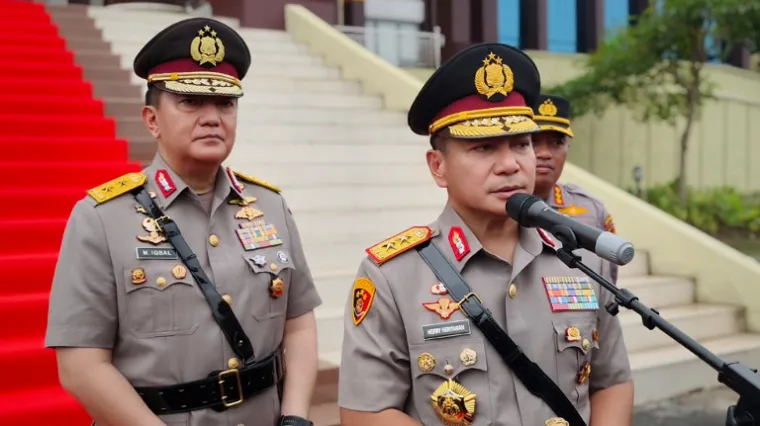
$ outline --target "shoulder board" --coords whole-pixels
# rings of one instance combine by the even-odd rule
[[[568,184],[564,184],[564,189],[569,192],[574,194],[581,195],[591,198],[595,198],[588,191],[581,187],[575,184],[567,183]]]
[[[402,232],[382,241],[365,250],[369,256],[378,266],[418,245],[429,240],[433,233],[432,229],[427,226],[413,226]]]
[[[280,194],[281,189],[269,182],[268,181],[251,176],[235,171],[233,171],[234,175],[239,179],[252,184],[266,188]]]
[[[548,246],[552,248],[556,248],[556,244],[554,240],[549,234],[549,233],[544,230],[540,228],[536,228],[536,230],[541,238],[543,243]]]
[[[102,204],[110,200],[120,196],[136,188],[143,186],[146,181],[146,176],[140,172],[126,174],[120,177],[100,185],[87,191],[88,195],[94,199],[98,204]]]

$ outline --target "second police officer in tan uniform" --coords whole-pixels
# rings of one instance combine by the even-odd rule
[[[539,72],[530,58],[519,50],[502,44],[481,44],[466,49],[442,65],[425,84],[409,112],[409,124],[414,133],[430,135],[433,148],[425,156],[434,181],[448,192],[448,201],[438,219],[430,225],[412,227],[367,249],[368,257],[360,264],[346,310],[339,390],[342,426],[471,425],[522,426],[584,424],[630,426],[633,394],[630,368],[619,321],[603,308],[614,297],[577,270],[566,267],[554,254],[559,244],[543,231],[521,227],[505,214],[505,201],[516,192],[533,193],[535,158],[530,135],[540,129],[531,118],[540,89]],[[595,256],[584,256],[584,262],[610,279],[607,263]]]
[[[536,155],[536,181],[534,193],[560,212],[589,225],[615,234],[613,218],[601,201],[577,185],[559,182],[566,160],[571,140],[574,136],[571,126],[570,116],[571,110],[570,102],[562,97],[543,94],[539,96],[534,119],[541,129],[539,133],[533,135],[533,144]],[[617,281],[618,265],[610,264],[613,283]]]
[[[212,19],[194,18],[171,25],[148,42],[135,59],[135,73],[149,82],[143,116],[145,123],[158,142],[158,152],[152,164],[140,173],[130,173],[92,189],[73,209],[66,228],[52,288],[46,346],[57,349],[61,384],[81,403],[98,424],[110,426],[246,426],[305,425],[317,371],[316,327],[312,310],[321,303],[305,259],[298,231],[285,201],[275,186],[221,166],[234,146],[237,117],[237,98],[243,95],[240,81],[249,69],[251,55],[243,39],[229,27]]]

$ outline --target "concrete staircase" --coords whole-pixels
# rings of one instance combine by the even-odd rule
[[[298,224],[312,271],[325,304],[318,309],[320,357],[323,361],[319,388],[314,397],[314,416],[320,426],[338,425],[337,410],[334,401],[341,342],[343,308],[364,248],[411,225],[428,223],[437,216],[446,195],[433,184],[422,159],[428,145],[426,138],[413,135],[406,127],[405,114],[383,110],[381,98],[364,95],[359,84],[341,79],[340,70],[326,66],[320,58],[309,54],[304,46],[294,43],[286,32],[244,28],[240,30],[252,52],[253,64],[243,83],[247,95],[240,100],[237,144],[228,162],[231,166],[271,181],[283,188]],[[687,277],[651,276],[646,252],[638,252],[635,262],[621,269],[619,285],[635,292],[647,305],[660,309],[661,315],[723,357],[760,366],[760,336],[745,334],[741,311],[731,306],[706,306],[695,303],[694,283]],[[623,309],[620,315],[636,378],[636,402],[642,403],[716,385],[716,374],[659,332],[646,330],[636,315]],[[132,61],[142,44],[163,27],[186,16],[177,13],[128,11],[117,7],[91,8],[87,11],[125,70],[131,70]],[[143,90],[143,82],[132,75],[133,84]],[[233,27],[238,27],[237,20],[223,19]]]
[[[130,83],[132,72],[121,66],[121,57],[112,52],[109,43],[103,40],[101,30],[96,27],[93,20],[88,14],[88,8],[83,5],[69,5],[65,6],[48,6],[47,8],[62,37],[66,39],[67,47],[74,52],[77,64],[82,68],[84,76],[92,85],[94,96],[103,100],[106,115],[112,117],[116,120],[117,137],[129,141],[130,160],[146,162],[152,159],[156,149],[156,144],[142,122],[140,111],[143,101],[140,90]]]

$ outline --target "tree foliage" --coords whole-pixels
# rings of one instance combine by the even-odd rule
[[[566,97],[572,102],[573,115],[577,117],[592,112],[600,116],[608,106],[615,104],[629,107],[640,121],[658,120],[674,125],[682,118],[685,123],[681,135],[681,159],[677,181],[682,204],[686,204],[686,166],[687,144],[694,122],[698,117],[704,102],[714,96],[714,84],[703,74],[704,64],[713,59],[726,60],[736,45],[742,43],[748,47],[760,46],[760,0],[653,0],[651,6],[637,19],[636,23],[611,36],[596,52],[587,57],[584,74],[559,86],[546,89],[545,92]]]

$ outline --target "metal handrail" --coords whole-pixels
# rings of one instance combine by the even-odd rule
[[[358,43],[364,46],[371,51],[398,66],[425,68],[437,68],[441,62],[441,51],[445,43],[445,37],[438,26],[433,27],[433,32],[396,30],[386,30],[373,27],[359,26],[335,25],[334,27]],[[416,54],[411,58],[399,59],[388,57],[382,49],[383,43],[396,45],[397,52],[403,51],[403,47],[408,47],[413,41],[418,47]]]

